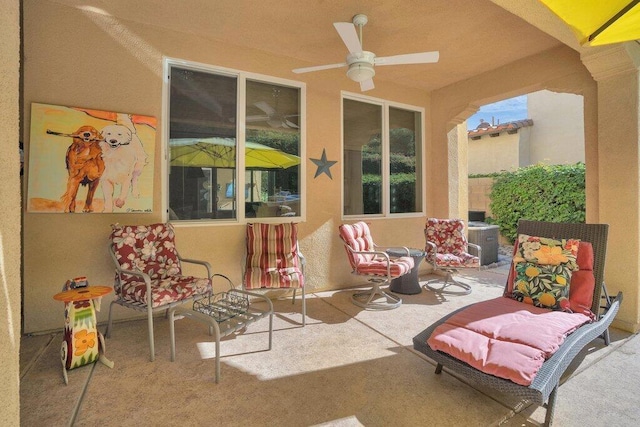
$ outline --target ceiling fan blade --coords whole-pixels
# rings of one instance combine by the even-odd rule
[[[334,22],[333,25],[338,33],[343,42],[347,47],[350,53],[355,53],[362,52],[362,45],[358,37],[358,33],[356,30],[356,26],[349,22]]]
[[[299,127],[299,126],[289,120],[285,119],[284,120],[284,125],[285,123],[288,127],[298,129]]]
[[[254,103],[254,107],[255,106],[261,110],[266,114],[269,116],[272,116],[276,114],[276,112],[274,108],[264,101],[261,101]]]
[[[362,92],[367,91],[375,88],[374,84],[373,79],[369,79],[361,82],[360,83],[360,87]]]
[[[266,121],[270,119],[270,117],[265,115],[264,116],[256,115],[254,116],[247,116],[245,119],[246,122],[253,122]]]
[[[430,51],[432,52],[427,52],[408,54],[397,55],[393,56],[381,57],[375,57],[375,65],[389,65],[410,64],[433,63],[438,62],[439,58],[439,51]]]
[[[339,68],[347,65],[346,62],[342,62],[344,63],[339,63],[326,65],[307,67],[303,68],[293,69],[292,72],[297,73],[297,74],[311,72],[324,70],[336,68]]]

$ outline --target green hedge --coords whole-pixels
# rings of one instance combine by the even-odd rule
[[[519,219],[560,222],[585,222],[585,166],[582,162],[574,165],[535,165],[519,169],[513,172],[504,172],[498,175],[492,187],[490,207],[493,216],[491,222],[498,225],[503,236],[513,242],[517,236],[516,230]]]

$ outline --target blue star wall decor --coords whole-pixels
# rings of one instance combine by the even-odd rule
[[[337,161],[331,161],[327,160],[326,154],[326,150],[324,148],[320,159],[316,159],[310,158],[313,163],[317,165],[317,170],[315,174],[314,179],[323,173],[327,174],[330,179],[332,179],[332,177],[330,169],[333,165],[337,163]]]

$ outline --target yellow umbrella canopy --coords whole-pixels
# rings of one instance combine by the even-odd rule
[[[640,0],[539,0],[572,28],[581,44],[595,46],[628,41],[640,39]]]
[[[170,152],[170,166],[201,167],[236,168],[236,143],[234,139],[213,137],[211,138],[174,138],[169,140]],[[245,167],[252,169],[285,169],[301,163],[300,157],[254,142],[245,142]]]

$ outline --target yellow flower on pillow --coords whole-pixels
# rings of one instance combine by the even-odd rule
[[[566,286],[567,282],[566,278],[560,275],[557,275],[555,278],[555,282],[559,284],[559,285]]]
[[[566,255],[562,254],[562,248],[558,246],[553,247],[549,246],[543,246],[538,250],[534,254],[537,259],[539,264],[553,265],[557,265],[568,262],[569,260]]]

